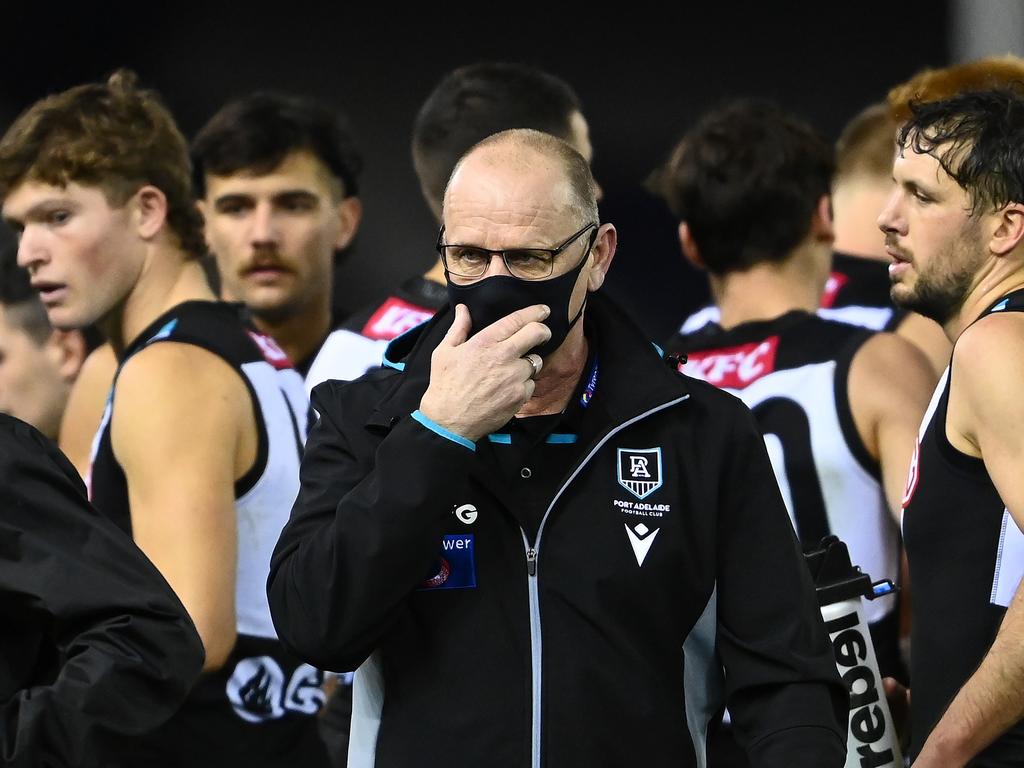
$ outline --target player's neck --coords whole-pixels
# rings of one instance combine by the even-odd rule
[[[98,323],[101,331],[105,334],[117,356],[122,356],[126,348],[151,324],[160,316],[179,304],[192,300],[216,300],[198,259],[191,258],[177,247],[165,243],[151,245],[138,279],[124,300]]]
[[[253,322],[260,331],[272,337],[293,363],[299,363],[314,355],[331,329],[332,319],[329,294],[313,302],[301,312],[284,317],[269,317],[253,313]]]
[[[1004,265],[996,261],[996,267],[982,272],[977,279],[977,283],[968,296],[959,312],[943,325],[943,329],[949,341],[954,342],[964,330],[982,315],[985,310],[1001,298],[1014,291],[1024,289],[1024,267],[1018,260],[1017,268],[1012,270],[1000,269]]]
[[[820,304],[824,278],[809,273],[800,260],[791,259],[779,264],[761,263],[745,271],[710,277],[712,294],[721,314],[720,324],[725,330],[747,322],[771,320],[796,309],[814,313]]]
[[[533,395],[517,412],[516,416],[525,417],[557,413],[565,409],[577,387],[588,357],[588,343],[583,333],[583,320],[581,316],[561,346],[544,360],[543,368],[537,378]]]

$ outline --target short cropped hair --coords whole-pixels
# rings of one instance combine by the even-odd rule
[[[676,216],[687,223],[707,269],[716,275],[745,270],[761,262],[781,262],[809,234],[813,213],[822,197],[829,194],[834,167],[833,148],[808,124],[769,101],[737,99],[707,113],[681,138],[661,175],[662,192]]]
[[[28,272],[16,264],[16,248],[4,248],[0,253],[0,305],[5,311],[5,319],[11,325],[20,329],[37,345],[43,345],[53,332],[46,311],[36,292],[31,286]]]
[[[292,152],[307,151],[317,158],[341,184],[341,197],[358,196],[363,161],[348,120],[342,113],[307,98],[272,92],[257,92],[231,102],[220,109],[197,134],[192,144],[194,187],[199,198],[205,196],[207,175],[225,176],[244,171],[259,175],[270,173]]]
[[[887,103],[880,102],[868,106],[851,119],[843,129],[836,143],[836,171],[834,181],[836,185],[847,179],[859,176],[880,177],[887,180],[891,177],[893,160],[896,146],[895,141],[898,126]]]
[[[896,143],[902,152],[911,147],[914,152],[930,154],[969,196],[972,215],[985,211],[996,211],[1011,203],[1024,203],[1024,92],[1006,89],[967,92],[945,100],[911,104],[911,118],[900,128]]]
[[[62,188],[73,182],[99,188],[113,207],[122,207],[142,186],[151,185],[161,190],[168,200],[167,222],[182,249],[196,257],[206,253],[202,218],[194,204],[187,144],[156,92],[138,88],[135,73],[119,69],[104,83],[83,84],[36,102],[17,118],[0,141],[0,200],[25,181],[36,181]]]
[[[565,141],[547,133],[531,129],[510,129],[490,136],[474,145],[457,163],[452,172],[453,178],[465,159],[478,150],[505,145],[524,149],[554,160],[561,165],[564,176],[569,185],[572,198],[570,204],[573,214],[579,217],[579,224],[599,223],[597,196],[598,188],[589,164],[579,152]]]
[[[458,160],[484,138],[508,129],[531,128],[569,141],[572,137],[572,114],[580,110],[580,100],[570,86],[562,80],[537,68],[518,63],[484,62],[459,68],[446,75],[435,88],[417,114],[413,129],[413,160],[421,186],[430,203],[440,209],[447,183]]]
[[[1024,59],[1011,54],[1001,56],[991,56],[943,68],[922,70],[904,83],[894,87],[888,93],[887,100],[895,120],[900,124],[911,118],[911,104],[942,100],[969,91],[991,90],[1007,87],[1024,87]]]

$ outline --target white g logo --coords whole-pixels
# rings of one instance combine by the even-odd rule
[[[478,516],[478,512],[475,506],[471,504],[464,504],[457,507],[454,511],[455,516],[464,524],[469,525],[475,522]]]

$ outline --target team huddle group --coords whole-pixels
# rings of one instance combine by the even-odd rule
[[[730,100],[699,116],[646,184],[676,218],[680,257],[706,272],[712,305],[677,309],[688,316],[671,339],[652,339],[602,290],[619,243],[615,222],[601,221],[584,108],[567,83],[530,65],[484,62],[452,70],[426,99],[413,124],[413,163],[439,228],[434,265],[353,314],[334,309],[334,266],[359,229],[362,161],[345,118],[332,107],[285,93],[259,92],[224,105],[188,143],[159,99],[128,71],[39,100],[0,138],[0,205],[17,240],[0,265],[0,766],[375,766],[812,768],[903,765],[932,768],[1024,766],[1024,401],[1016,394],[1024,375],[1024,61],[1008,56],[922,72],[855,116],[832,147],[805,121],[768,100]],[[836,536],[865,575],[898,583],[898,593],[862,602],[870,638],[824,618],[804,554]],[[876,662],[885,684],[836,668]]]

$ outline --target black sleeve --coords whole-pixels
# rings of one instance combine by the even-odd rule
[[[848,694],[839,677],[812,584],[761,437],[750,413],[744,406],[735,421],[720,481],[718,608],[719,612],[719,652],[725,666],[727,702],[737,736],[747,752],[753,768],[839,768],[845,764]]]
[[[50,441],[24,423],[0,416],[0,626],[19,628],[15,637],[0,639],[0,764],[7,766],[73,765],[78,766],[117,766],[121,740],[156,728],[177,710],[201,671],[204,655],[200,638],[183,607],[161,575],[125,533],[97,513],[86,500],[85,489],[72,466]]]
[[[270,610],[281,642],[298,657],[322,669],[341,671],[354,669],[366,659],[403,609],[406,599],[427,575],[448,517],[464,492],[476,461],[474,450],[447,438],[405,415],[379,441],[371,440],[359,418],[347,419],[341,389],[358,392],[365,382],[345,384],[328,381],[312,390],[312,404],[320,416],[310,433],[300,471],[300,488],[290,519],[281,534],[272,559],[268,587]]]

